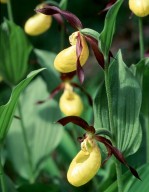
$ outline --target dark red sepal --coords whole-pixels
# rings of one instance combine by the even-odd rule
[[[103,10],[98,13],[99,14],[101,14],[107,12],[117,0],[110,0],[107,4],[105,8]]]
[[[79,126],[88,132],[95,133],[95,130],[93,126],[89,126],[87,122],[81,118],[77,116],[68,116],[66,117],[65,117],[57,121],[59,123],[64,126],[69,123],[71,123],[75,124]]]
[[[38,101],[37,100],[36,104],[42,104],[46,102],[47,100],[52,99],[57,95],[55,94],[58,94],[63,88],[64,90],[65,85],[66,84],[62,83],[60,84],[52,91],[47,99]]]
[[[78,33],[76,47],[77,62],[76,65],[77,65],[76,69],[77,75],[81,84],[83,83],[84,79],[84,72],[82,67],[80,63],[80,57],[82,52],[83,46],[82,48],[81,37],[80,33]]]
[[[74,72],[65,73],[61,73],[60,76],[61,80],[65,82],[65,81],[69,81],[76,75],[76,71],[72,71]]]
[[[95,56],[100,66],[104,69],[104,58],[102,53],[101,52],[98,47],[98,41],[92,37],[91,36],[87,36],[87,34],[85,37],[87,41],[88,41],[91,46]]]
[[[88,92],[82,87],[76,83],[72,82],[70,84],[74,87],[79,88],[87,97],[88,101],[91,106],[93,105],[93,101],[92,98]]]
[[[109,158],[112,154],[123,164],[129,169],[134,176],[140,180],[141,180],[136,170],[130,166],[128,164],[122,153],[115,147],[112,145],[111,141],[101,136],[99,136],[95,135],[95,139],[98,140],[98,141],[103,143],[106,147],[107,149],[108,147],[108,157],[106,158],[110,159]]]
[[[70,12],[62,10],[55,6],[45,6],[44,8],[38,9],[34,11],[42,13],[46,15],[51,15],[58,14],[58,13],[62,15],[70,24],[71,26],[77,30],[82,29],[83,27],[82,23],[81,22],[78,17],[77,17],[73,14]]]

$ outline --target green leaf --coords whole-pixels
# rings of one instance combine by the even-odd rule
[[[105,57],[108,57],[110,48],[112,43],[113,37],[115,30],[115,25],[118,12],[123,1],[124,0],[117,0],[115,4],[113,4],[113,5],[109,10],[106,16],[103,30],[100,35],[99,40],[99,47]]]
[[[21,28],[11,21],[5,20],[2,24],[0,28],[1,45],[0,48],[0,73],[3,77],[6,82],[11,85],[15,85],[19,83],[25,76],[27,72],[28,66],[28,60],[32,47],[30,43],[28,41],[24,32]]]
[[[35,71],[34,71],[27,76],[27,78],[22,81],[16,86],[12,92],[9,102],[5,105],[0,106],[0,118],[1,116],[0,121],[0,143],[2,142],[6,135],[11,124],[13,118],[14,112],[16,108],[17,102],[19,98],[20,94],[24,89],[37,74],[43,70],[44,69],[40,69]]]
[[[114,131],[114,135],[116,142],[116,147],[123,152],[125,156],[131,155],[137,151],[140,145],[142,138],[142,132],[139,119],[141,104],[142,97],[141,90],[140,86],[137,80],[131,72],[131,70],[127,67],[123,61],[122,56],[120,50],[116,57],[111,64],[109,70],[109,76],[111,87],[112,104],[113,108],[112,113],[113,111]],[[104,83],[99,87],[94,103],[94,107],[95,127],[98,128],[105,128],[109,129],[109,122],[108,109],[106,92]]]
[[[142,181],[141,181],[137,179],[131,175],[129,174],[131,173],[127,172],[122,176],[123,186],[123,192],[140,192],[140,191],[144,192],[148,191],[149,185],[149,181],[148,183],[149,177],[149,173],[148,175],[149,169],[149,164],[146,164],[142,166],[137,170],[140,176]],[[117,181],[116,181],[104,192],[114,192],[118,191]]]
[[[67,9],[68,0],[61,0],[59,4],[60,9],[65,10]]]
[[[55,123],[61,116],[61,114],[57,102],[53,100],[49,100],[49,101],[41,105],[37,105],[36,102],[43,99],[48,97],[48,93],[46,89],[46,86],[44,82],[41,78],[36,78],[28,87],[23,94],[21,98],[20,104],[21,108],[21,120],[14,119],[8,135],[7,134],[6,145],[9,156],[9,160],[10,158],[13,163],[14,167],[18,174],[30,181],[33,173],[34,180],[38,176],[40,171],[43,170],[44,162],[49,158],[51,153],[57,146],[61,140],[63,132],[63,127],[60,125]],[[29,147],[29,153],[27,150],[25,141]],[[16,115],[20,116],[20,114],[16,110]],[[24,132],[22,128],[23,123]],[[24,136],[24,135],[26,135],[26,140]]]
[[[56,56],[56,54],[51,52],[37,49],[34,49],[34,51],[37,57],[38,61],[41,66],[46,68],[48,70],[45,70],[43,74],[46,80],[47,83],[48,81],[50,85],[48,86],[50,91],[56,88],[60,83],[61,82],[59,77],[59,73],[55,70],[54,65],[54,60]],[[51,82],[53,83],[50,83]]]
[[[98,41],[100,35],[97,31],[87,28],[83,28],[85,29],[81,29],[80,32],[85,35],[87,35],[92,37]]]

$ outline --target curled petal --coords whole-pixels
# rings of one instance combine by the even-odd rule
[[[63,89],[64,89],[65,85],[66,84],[62,83],[56,87],[50,94],[50,95],[47,99],[38,101],[37,102],[36,104],[40,104],[45,103],[48,99],[52,99],[53,98]]]
[[[81,29],[82,28],[83,28],[81,21],[73,14],[67,11],[62,10],[55,6],[45,6],[45,7],[41,9],[37,9],[36,12],[38,12],[42,13],[46,15],[53,15],[58,13],[62,15],[71,25],[71,26],[77,30]]]
[[[76,52],[77,47],[76,44],[74,44],[60,52],[56,57],[54,61],[54,65],[57,70],[62,73],[66,73],[74,71],[77,69],[77,62],[78,60]],[[82,51],[79,58],[80,64],[82,66],[83,66],[88,58],[89,54],[89,52],[87,44],[85,39],[81,34],[81,37]],[[78,32],[75,32],[75,33],[77,37]]]
[[[117,0],[110,0],[106,6],[103,10],[98,13],[101,14],[108,11],[116,1]]]
[[[140,179],[140,178],[136,170],[130,166],[128,164],[122,153],[115,147],[112,145],[111,141],[101,136],[97,136],[96,134],[95,139],[101,142],[108,148],[109,153],[110,157],[112,153],[122,164],[123,164],[127,167],[136,178]]]
[[[79,95],[72,91],[65,90],[61,97],[60,98],[59,105],[61,110],[65,115],[69,116],[73,115],[76,116],[80,116],[83,110],[83,104],[82,100]]]
[[[87,122],[81,118],[76,116],[68,116],[66,117],[65,117],[57,121],[59,123],[64,126],[69,123],[73,123],[79,126],[85,130],[92,133],[95,133],[95,129],[91,126],[89,126]]]
[[[52,22],[52,18],[53,17],[49,16],[39,13],[36,14],[27,20],[24,27],[25,32],[30,35],[33,36],[39,35],[45,32],[50,28]]]
[[[99,149],[97,145],[95,146],[94,146],[90,152],[88,152],[81,150],[72,161],[69,167],[69,169],[67,173],[67,178],[70,183],[75,186],[78,187],[85,184],[93,178],[97,172],[101,165],[101,154]]]
[[[91,46],[95,56],[100,66],[104,69],[104,58],[102,53],[101,52],[98,47],[98,41],[92,37],[91,36],[87,36],[87,34],[85,37],[88,42],[89,42]]]

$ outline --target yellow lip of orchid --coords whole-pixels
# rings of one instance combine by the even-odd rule
[[[145,16],[149,15],[149,0],[129,0],[129,7],[132,12],[137,16],[141,17],[145,17]]]
[[[45,15],[41,13],[38,13],[36,14],[27,20],[24,27],[25,32],[30,35],[33,36],[39,35],[45,32],[50,28],[52,21],[52,17],[48,15]]]
[[[93,139],[85,139],[81,144],[81,150],[72,161],[69,167],[69,169],[67,173],[67,178],[69,182],[70,183],[75,186],[78,187],[85,184],[93,178],[99,169],[101,165],[101,154],[99,148],[96,143]]]
[[[71,72],[76,70],[77,57],[76,52],[76,44],[77,40],[76,39],[79,32],[74,32],[69,38],[69,39],[71,46],[65,49],[58,54],[55,59],[54,64],[55,68],[60,72],[65,73]],[[81,38],[82,50],[80,57],[80,62],[81,66],[83,66],[88,58],[89,54],[89,51],[88,46],[84,37],[80,34]]]
[[[70,84],[68,83],[67,82],[65,88],[64,92],[60,98],[59,105],[60,108],[63,113],[68,116],[74,115],[75,116],[80,116],[83,110],[83,103],[79,95],[74,92]]]

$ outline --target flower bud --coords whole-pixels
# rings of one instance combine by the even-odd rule
[[[80,116],[83,110],[83,103],[79,95],[73,92],[73,90],[69,90],[66,88],[60,99],[59,104],[61,111],[67,116]]]
[[[55,67],[58,71],[62,73],[66,73],[71,72],[76,70],[77,63],[76,46],[77,40],[77,36],[79,32],[74,32],[69,38],[69,39],[71,46],[65,49],[58,54],[55,59],[54,64]],[[88,58],[89,54],[88,46],[85,39],[82,35],[79,36],[81,37],[82,51],[80,57],[80,62],[81,66],[83,66]]]
[[[137,16],[142,17],[149,15],[149,0],[129,0],[129,7],[132,12]]]
[[[75,186],[78,187],[85,184],[93,178],[97,172],[101,165],[101,154],[99,148],[93,139],[91,140],[87,140],[85,139],[81,145],[81,150],[72,161],[69,167],[69,169],[67,173],[67,178],[70,183]]]
[[[45,15],[41,13],[38,13],[36,14],[27,20],[24,27],[26,33],[32,36],[40,35],[41,34],[45,32],[50,28],[52,21],[52,17],[48,15]]]

